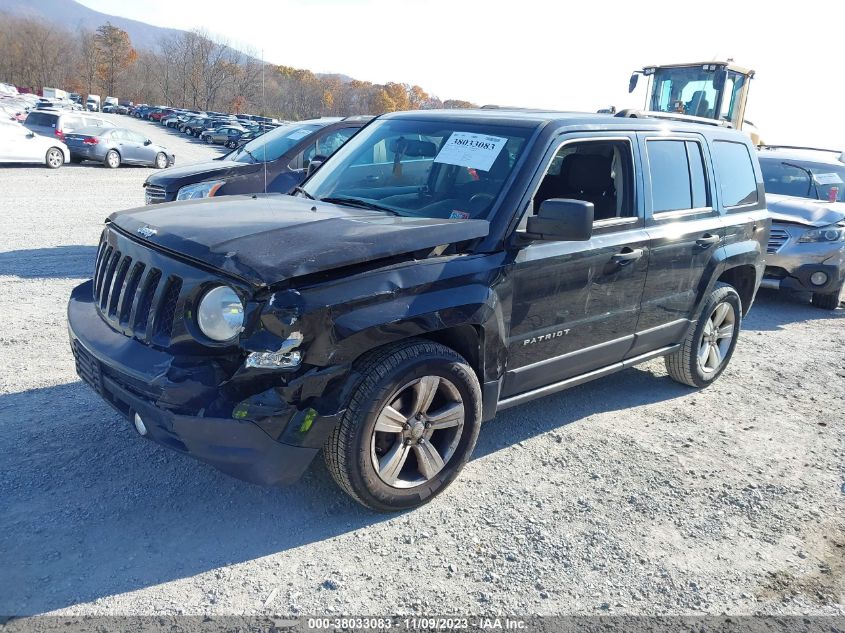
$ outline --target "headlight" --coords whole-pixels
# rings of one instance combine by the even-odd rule
[[[223,342],[233,339],[240,333],[243,327],[244,317],[243,305],[235,292],[229,286],[218,286],[205,293],[201,300],[197,312],[197,322],[200,329],[204,334],[213,340]]]
[[[213,197],[218,190],[226,182],[221,180],[208,181],[195,184],[187,185],[179,189],[177,195],[176,200],[186,200],[199,199],[209,197]]]
[[[798,241],[800,243],[809,243],[845,241],[845,227],[837,224],[816,229],[805,232]]]

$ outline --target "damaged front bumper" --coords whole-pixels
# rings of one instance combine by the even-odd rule
[[[301,407],[286,401],[281,394],[308,390],[295,381],[284,388],[269,387],[267,374],[256,373],[253,380],[241,380],[225,388],[218,382],[224,372],[215,366],[214,359],[182,359],[117,332],[101,319],[93,303],[92,282],[88,281],[74,289],[68,305],[68,323],[70,340],[79,376],[130,422],[139,414],[147,431],[145,437],[205,462],[234,477],[262,485],[282,485],[295,482],[304,473],[344,411],[325,412],[311,406]],[[318,370],[311,383],[326,382]]]
[[[841,242],[825,243],[798,243],[801,232],[791,227],[788,232],[783,231],[788,237],[787,241],[766,255],[766,266],[761,286],[768,289],[802,291],[821,293],[834,293],[839,291],[845,281],[845,247]],[[825,279],[824,283],[813,283],[812,278],[815,273],[822,273]]]

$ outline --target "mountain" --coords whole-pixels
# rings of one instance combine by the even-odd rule
[[[134,47],[140,49],[154,49],[161,38],[178,34],[179,30],[154,26],[146,23],[98,12],[72,0],[0,0],[0,13],[5,12],[12,15],[33,18],[45,23],[51,23],[72,30],[88,29],[93,31],[98,27],[108,22],[126,31],[129,35]]]
[[[35,18],[45,24],[54,24],[73,31],[84,29],[92,31],[107,22],[124,30],[128,33],[133,46],[137,49],[156,49],[159,41],[166,36],[177,35],[185,31],[177,29],[161,27],[130,19],[103,13],[89,8],[73,0],[0,0],[0,14],[5,13],[16,16]],[[314,73],[320,77],[334,76],[344,83],[352,81],[351,77],[337,73]]]

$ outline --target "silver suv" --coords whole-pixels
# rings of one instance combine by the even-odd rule
[[[57,138],[64,142],[66,134],[82,128],[95,128],[116,127],[112,122],[98,116],[79,112],[61,110],[33,110],[28,115],[24,123],[25,127],[38,134]]]
[[[833,310],[839,306],[845,279],[845,152],[780,146],[759,148],[759,159],[767,194],[768,207],[773,219],[767,250],[765,274],[761,287],[812,292],[812,303],[821,308]]]

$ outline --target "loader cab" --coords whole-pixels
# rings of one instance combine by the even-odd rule
[[[647,67],[634,73],[629,84],[629,92],[633,92],[641,75],[647,77],[649,82],[646,105],[646,110],[695,116],[729,122],[736,129],[743,129],[745,109],[750,81],[754,76],[754,72],[725,62],[708,62],[696,64],[683,64]]]

